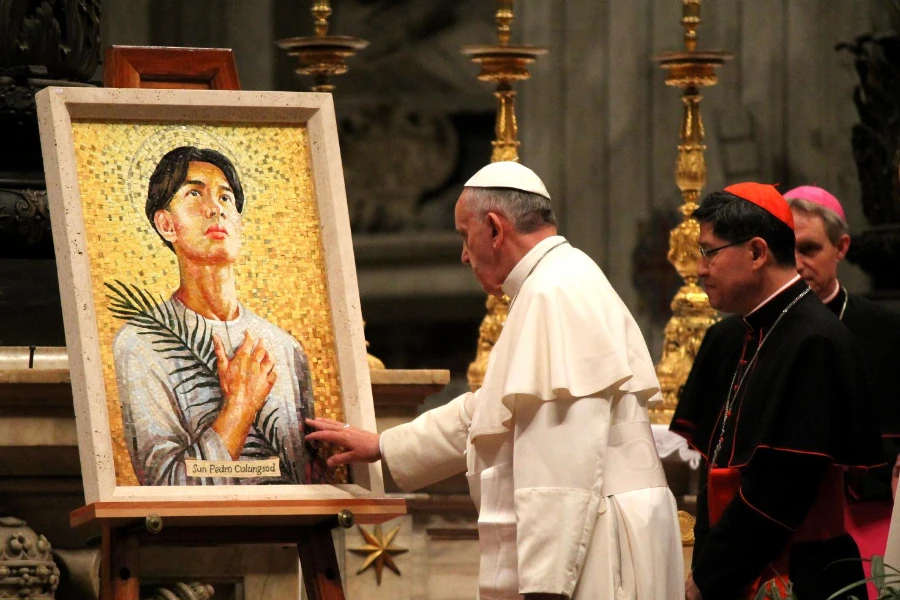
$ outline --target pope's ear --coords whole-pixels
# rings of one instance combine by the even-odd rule
[[[491,241],[493,246],[497,247],[503,238],[504,232],[503,223],[497,214],[493,212],[488,212],[486,216],[487,224],[491,231]]]
[[[164,209],[159,209],[154,215],[154,224],[157,230],[163,239],[171,243],[176,242],[176,234],[173,220],[170,212]]]

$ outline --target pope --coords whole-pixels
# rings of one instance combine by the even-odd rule
[[[465,471],[477,509],[481,552],[479,600],[596,599],[600,598],[675,599],[684,597],[682,552],[675,500],[668,488],[650,428],[647,407],[661,399],[653,364],[636,322],[597,265],[558,233],[548,191],[535,172],[515,162],[498,162],[481,169],[467,183],[455,207],[455,227],[462,240],[462,262],[469,265],[487,293],[511,298],[507,322],[492,352],[482,387],[425,413],[412,422],[385,431],[380,436],[320,418],[306,421],[316,430],[307,439],[335,443],[346,450],[328,459],[330,465],[383,459],[398,485],[408,491]]]

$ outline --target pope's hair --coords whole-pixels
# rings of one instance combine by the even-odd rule
[[[499,212],[511,221],[516,230],[521,233],[531,233],[547,225],[558,225],[549,199],[537,194],[509,188],[487,187],[468,187],[469,193],[466,201],[470,210],[480,219],[490,211]]]

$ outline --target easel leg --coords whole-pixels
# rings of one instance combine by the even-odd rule
[[[345,600],[332,534],[332,523],[328,522],[305,529],[298,543],[298,551],[308,600]]]
[[[121,529],[105,526],[102,532],[101,591],[101,600],[139,600],[139,549],[137,536],[125,534]]]

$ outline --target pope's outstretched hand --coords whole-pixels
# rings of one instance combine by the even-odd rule
[[[375,462],[381,459],[378,434],[358,429],[336,420],[325,418],[317,418],[315,419],[306,419],[306,425],[316,430],[306,435],[306,440],[326,442],[340,447],[344,451],[328,457],[327,463],[329,467],[333,467],[350,463],[361,462]]]

